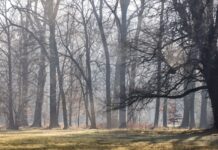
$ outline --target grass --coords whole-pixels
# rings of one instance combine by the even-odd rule
[[[70,130],[62,130],[54,129],[56,130],[32,129],[25,129],[27,130],[15,131],[0,131],[0,150],[13,150],[18,149],[22,150],[26,149],[31,150],[71,150],[75,150],[79,149],[84,150],[108,150],[106,149],[115,150],[155,150],[166,150],[170,149],[174,150],[193,149],[199,150],[214,149],[218,149],[218,133],[207,132],[199,130],[168,129],[146,130],[84,130],[82,129],[78,130],[74,129]]]

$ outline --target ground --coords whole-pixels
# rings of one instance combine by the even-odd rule
[[[37,129],[26,129],[19,131],[0,131],[0,150],[10,150],[15,149],[26,150],[24,149],[33,150],[42,150],[40,149],[48,150],[73,150],[75,149],[88,150],[148,150],[150,149],[155,150],[162,149],[160,150],[170,149],[174,150],[193,149],[199,150],[214,149],[218,149],[218,134],[210,131],[194,130],[170,129],[143,130],[117,130],[95,130],[73,129],[63,130],[57,129],[53,130]]]

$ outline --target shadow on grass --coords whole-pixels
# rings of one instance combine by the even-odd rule
[[[214,131],[203,131],[199,130],[195,131],[190,130],[182,131],[159,131],[151,130],[147,131],[137,130],[117,130],[113,131],[101,130],[94,130],[90,133],[88,130],[81,133],[74,133],[70,130],[66,131],[53,131],[57,133],[57,135],[55,134],[51,136],[45,136],[46,134],[43,136],[40,136],[41,131],[27,131],[19,133],[20,132],[14,132],[13,134],[4,132],[7,136],[0,139],[8,138],[12,138],[5,142],[0,140],[0,149],[32,149],[30,150],[39,149],[47,149],[68,150],[79,149],[100,150],[115,149],[120,147],[124,149],[154,149],[176,149],[180,150],[185,149],[203,149],[201,150],[210,149],[218,149],[218,138],[217,134],[214,134]],[[69,134],[59,135],[61,133],[67,133]],[[16,136],[21,137],[13,139],[12,137],[17,137]],[[36,136],[33,134],[40,134]],[[47,131],[51,133],[52,131]]]

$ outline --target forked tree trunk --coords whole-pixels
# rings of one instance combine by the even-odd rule
[[[94,1],[90,0],[90,1],[92,5],[95,17],[97,21],[101,37],[101,39],[103,46],[105,55],[106,69],[106,102],[106,109],[107,127],[108,129],[111,128],[111,84],[110,86],[111,78],[110,59],[109,50],[107,40],[105,33],[105,31],[103,25],[103,20],[102,16],[103,10],[103,0],[100,0],[99,14],[98,14]]]
[[[50,63],[49,61],[50,69],[50,123],[49,127],[52,128],[59,127],[58,123],[57,102],[56,93],[57,95],[56,89],[57,83],[56,78],[57,70],[58,72],[58,77],[60,77],[60,70],[58,70],[56,69],[60,69],[57,65],[59,62],[59,60],[57,60],[57,52],[56,33],[56,23],[55,21],[57,14],[59,6],[60,0],[57,0],[55,4],[54,1],[46,1],[46,7],[45,7],[47,14],[49,30],[49,39],[50,57]]]
[[[35,105],[34,118],[33,122],[32,127],[42,127],[42,107],[44,99],[44,91],[46,79],[46,64],[45,66],[46,58],[45,47],[41,47],[40,50],[39,67],[37,79],[37,83],[36,100]],[[38,24],[39,33],[40,39],[42,43],[45,43],[45,36],[46,24],[44,21],[43,24]],[[38,4],[36,0],[35,5],[35,11],[37,15],[37,7],[36,7]],[[39,21],[37,17],[34,18],[38,21]],[[44,17],[45,15],[45,10],[44,12]]]
[[[91,53],[90,38],[88,33],[87,24],[87,20],[86,22],[85,17],[82,11],[83,24],[84,30],[85,42],[86,58],[86,63],[87,77],[87,81],[86,81],[88,93],[90,103],[91,117],[91,124],[90,128],[94,129],[96,128],[96,124],[95,109],[94,99],[92,83],[92,79],[91,62]]]

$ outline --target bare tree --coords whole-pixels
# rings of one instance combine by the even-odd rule
[[[107,128],[111,128],[111,87],[110,83],[111,81],[110,60],[108,44],[103,25],[103,0],[100,0],[99,13],[97,11],[95,4],[93,0],[90,0],[90,1],[92,5],[94,14],[97,21],[100,33],[103,46],[105,54],[106,68],[106,100],[107,122]]]

